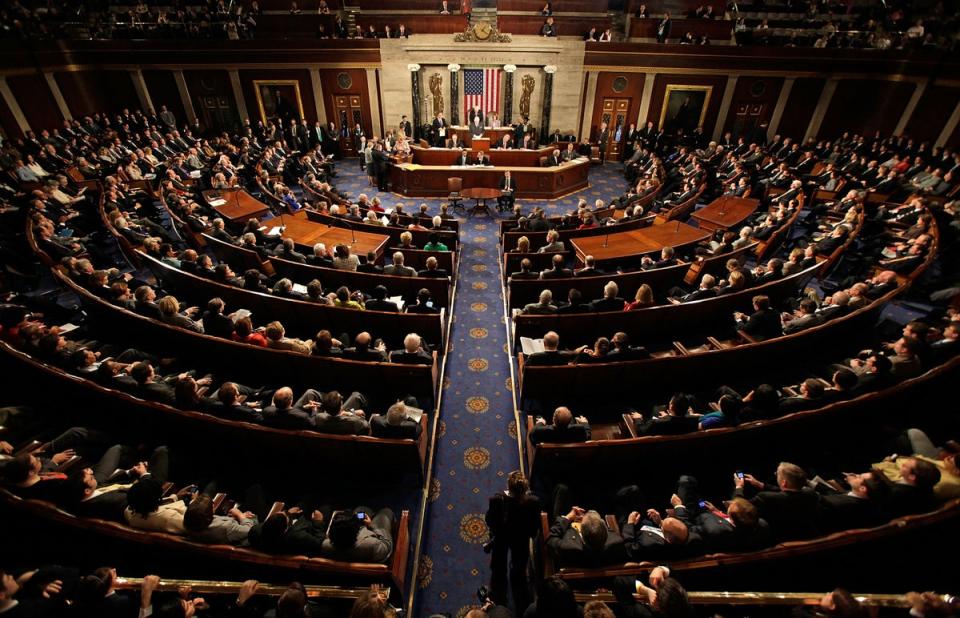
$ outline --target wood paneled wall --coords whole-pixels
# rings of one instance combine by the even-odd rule
[[[915,83],[874,80],[853,79],[840,81],[826,112],[817,137],[832,139],[846,132],[872,134],[877,131],[885,135],[893,132],[915,88]]]
[[[629,112],[627,116],[628,120],[625,129],[637,119],[646,76],[639,73],[600,72],[598,76],[596,94],[592,116],[590,134],[594,136],[600,124],[604,98],[631,99]],[[626,79],[626,87],[618,93],[614,88],[614,82],[619,78]]]
[[[175,116],[180,123],[184,122],[187,116],[180,94],[175,81],[173,72],[168,70],[144,70],[143,75],[145,83],[155,109],[159,114],[161,106],[166,106]]]
[[[799,139],[803,138],[813,116],[814,111],[825,84],[825,80],[821,78],[797,78],[794,83],[780,122],[776,132],[782,135],[787,135]]]
[[[64,118],[59,109],[44,77],[35,73],[7,77],[7,82],[25,117],[30,126],[36,130],[61,126]]]
[[[55,74],[57,84],[73,117],[81,117],[98,111],[115,112],[127,109],[139,109],[140,103],[133,86],[132,80],[128,71],[107,71],[86,70],[59,72]]]
[[[712,135],[713,130],[716,124],[719,111],[726,86],[726,77],[713,75],[707,76],[664,74],[658,74],[656,79],[652,94],[648,115],[646,119],[642,119],[643,123],[647,121],[653,121],[655,125],[659,126],[667,85],[713,86],[703,123],[703,133],[708,136]]]
[[[258,70],[243,70],[239,71],[241,86],[246,106],[251,122],[255,125],[257,121],[261,119],[253,81],[266,80],[296,81],[298,85],[305,117],[312,126],[317,119],[316,107],[309,70],[298,70],[294,69],[284,70],[256,69]]]

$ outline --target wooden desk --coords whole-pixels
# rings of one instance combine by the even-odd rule
[[[231,223],[241,224],[252,218],[259,218],[269,213],[271,209],[266,205],[255,198],[242,188],[232,190],[209,190],[202,193],[208,204],[218,198],[224,199],[226,203],[212,208],[223,218]]]
[[[759,200],[741,198],[733,196],[721,196],[703,208],[692,213],[691,217],[698,221],[699,227],[707,231],[725,230],[738,225],[754,213],[759,205]]]
[[[555,148],[551,146],[534,150],[502,149],[492,149],[487,152],[493,166],[540,167],[540,158],[549,156]],[[460,155],[460,149],[434,148],[425,149],[418,146],[411,146],[411,151],[413,155],[413,162],[420,165],[449,166],[454,166]],[[475,159],[477,152],[468,150],[471,161]]]
[[[496,147],[502,140],[502,135],[509,135],[513,138],[514,130],[512,127],[505,127],[495,128],[485,127],[483,137],[489,140],[490,147]],[[457,133],[458,137],[463,141],[465,147],[472,147],[472,141],[473,137],[468,126],[457,126],[451,127],[451,131]]]
[[[447,179],[451,177],[463,178],[463,188],[478,187],[498,187],[506,170],[510,170],[516,185],[515,197],[522,198],[555,199],[587,187],[588,183],[589,162],[586,158],[577,161],[547,168],[521,166],[485,167],[428,166],[413,164],[391,165],[390,178],[393,191],[408,197],[444,197],[448,195]]]
[[[711,236],[709,232],[678,222],[670,222],[660,225],[606,235],[569,239],[576,252],[578,261],[582,263],[585,256],[592,255],[598,264],[608,262],[636,259],[645,255],[660,252],[663,247],[670,246],[676,248],[695,244]]]
[[[475,204],[470,210],[468,214],[472,216],[482,212],[486,213],[488,216],[492,216],[486,203],[488,199],[497,199],[503,192],[496,188],[475,187],[461,190],[461,195],[465,198],[475,200]]]
[[[283,224],[286,228],[282,236],[286,238],[291,238],[303,248],[307,248],[312,253],[313,246],[320,241],[332,250],[337,244],[343,244],[351,247],[351,253],[363,257],[370,251],[374,251],[379,259],[389,240],[389,235],[376,234],[357,230],[351,234],[351,230],[343,227],[330,227],[326,225],[308,220],[305,212],[301,211],[293,215],[284,215]],[[353,245],[354,234],[357,242]],[[279,218],[272,221],[279,223]]]

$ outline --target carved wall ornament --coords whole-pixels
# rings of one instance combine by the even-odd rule
[[[444,105],[444,101],[442,92],[443,78],[441,74],[438,72],[431,75],[429,82],[430,91],[432,95],[433,115],[435,116],[443,111]]]
[[[519,104],[519,109],[521,117],[529,117],[530,113],[530,107],[531,97],[536,85],[536,80],[533,76],[528,74],[522,78],[521,83],[522,91]]]
[[[470,25],[462,32],[454,35],[454,42],[511,42],[511,36],[499,32],[496,26],[485,21],[479,21]]]

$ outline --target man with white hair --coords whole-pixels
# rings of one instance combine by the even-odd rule
[[[370,419],[371,433],[374,437],[396,439],[417,439],[421,432],[421,425],[410,418],[408,410],[408,405],[404,402],[397,402],[389,407],[385,415],[375,414]]]
[[[573,351],[561,351],[558,349],[560,340],[559,335],[553,331],[548,331],[543,338],[543,343],[544,351],[531,354],[527,356],[525,365],[530,366],[551,366],[566,365],[575,358],[575,356],[588,347],[585,345]]]
[[[777,205],[782,204],[788,204],[791,199],[796,199],[802,195],[802,181],[798,180],[793,180],[790,184],[790,186],[788,190],[775,197],[772,201],[772,203]]]
[[[316,243],[313,247],[313,254],[307,257],[307,263],[316,266],[328,267],[333,268],[333,262],[332,257],[329,253],[324,243]]]
[[[602,298],[593,300],[589,305],[590,310],[598,312],[611,311],[622,311],[624,307],[624,299],[618,296],[619,289],[617,284],[613,281],[609,281],[604,287],[604,294]]]
[[[530,303],[524,306],[522,313],[529,315],[545,315],[556,314],[558,310],[557,306],[553,302],[552,292],[548,289],[544,289],[539,296],[539,302],[534,303]]]
[[[426,269],[421,270],[417,273],[419,277],[436,278],[448,278],[449,276],[446,270],[437,268],[439,264],[436,257],[431,256],[426,259]]]
[[[389,356],[391,362],[396,363],[405,364],[433,365],[433,356],[424,349],[420,336],[414,333],[410,333],[404,339],[404,349],[391,352]]]
[[[384,270],[384,274],[389,275],[409,277],[413,277],[417,276],[417,271],[411,267],[405,266],[404,263],[404,256],[402,252],[396,251],[392,257],[392,264],[385,267]]]

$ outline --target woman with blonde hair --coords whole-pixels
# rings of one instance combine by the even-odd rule
[[[654,295],[652,289],[648,284],[644,283],[637,290],[634,300],[624,303],[624,311],[631,311],[653,306],[655,305]]]

